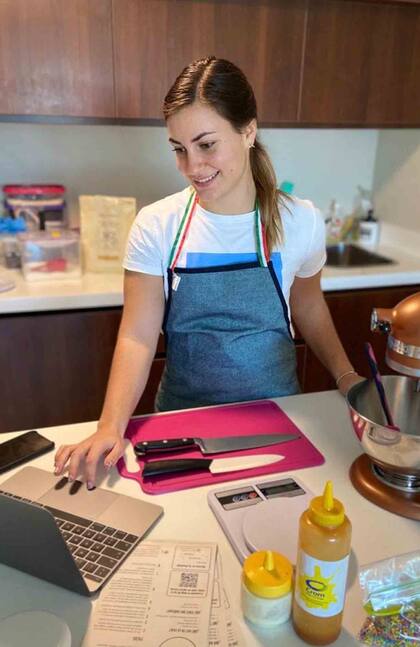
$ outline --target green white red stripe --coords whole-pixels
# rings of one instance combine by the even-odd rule
[[[255,208],[255,225],[256,229],[257,249],[257,253],[259,261],[261,266],[267,267],[269,259],[269,254],[266,241],[265,229],[261,219],[260,214],[259,207],[256,199]]]
[[[176,267],[181,252],[188,233],[192,218],[194,214],[196,206],[198,202],[198,194],[192,189],[191,194],[189,198],[180,224],[170,253],[168,266],[172,271]],[[264,225],[261,220],[258,203],[256,200],[255,209],[255,224],[257,247],[257,253],[259,262],[261,266],[267,267],[270,257],[267,245]]]
[[[168,266],[173,270],[176,265],[186,237],[196,205],[198,201],[198,196],[196,192],[192,190],[184,212],[184,214],[177,232],[171,251]]]

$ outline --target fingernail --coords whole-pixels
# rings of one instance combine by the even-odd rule
[[[59,469],[58,465],[55,465],[54,468],[54,473],[57,474],[59,473]]]
[[[87,483],[87,488],[88,490],[92,490],[96,488],[95,487],[94,483],[93,483],[89,481]]]
[[[111,469],[113,465],[112,460],[111,462],[107,462],[105,463],[105,467],[107,470]]]

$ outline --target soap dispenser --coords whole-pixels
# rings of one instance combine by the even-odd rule
[[[361,244],[374,247],[377,246],[379,241],[380,225],[378,221],[374,216],[373,209],[370,209],[367,214],[365,219],[360,220],[359,231],[359,240]]]

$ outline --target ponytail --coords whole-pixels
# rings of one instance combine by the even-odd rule
[[[281,208],[286,206],[285,201],[290,197],[277,188],[277,182],[275,172],[268,154],[265,148],[256,137],[253,147],[250,148],[250,161],[251,169],[256,188],[258,202],[260,211],[261,219],[265,229],[267,244],[270,255],[277,243],[282,243],[284,235],[280,211]]]

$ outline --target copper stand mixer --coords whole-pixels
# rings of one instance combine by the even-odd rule
[[[371,318],[371,330],[388,334],[387,348],[385,360],[389,367],[401,374],[382,377],[386,396],[394,419],[400,430],[388,426],[373,380],[366,380],[355,385],[348,391],[347,400],[354,430],[365,452],[355,460],[350,469],[351,481],[360,494],[377,505],[402,516],[420,520],[420,292],[407,297],[392,309],[374,309]]]

